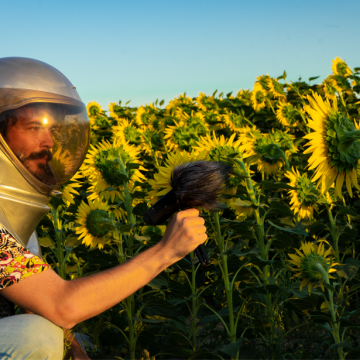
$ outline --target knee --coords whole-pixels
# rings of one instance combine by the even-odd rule
[[[55,360],[62,359],[63,355],[63,330],[59,327],[48,320],[38,315],[32,314],[26,315],[28,318],[27,324],[31,326],[27,326],[27,333],[22,334],[27,344],[27,347],[31,353],[28,360],[32,359]]]

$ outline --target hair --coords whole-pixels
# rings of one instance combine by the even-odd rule
[[[201,161],[185,163],[174,168],[172,174],[170,184],[175,194],[175,196],[181,209],[194,208],[200,207],[206,210],[213,211],[219,210],[222,208],[222,204],[219,200],[219,196],[229,172],[231,171],[232,167],[219,162],[199,160]]]

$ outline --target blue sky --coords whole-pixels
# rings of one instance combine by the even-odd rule
[[[0,0],[0,29],[2,36],[0,42],[0,57],[15,56],[31,57],[48,63],[64,73],[76,87],[84,102],[96,100],[106,109],[109,102],[131,100],[131,105],[136,106],[162,99],[168,100],[184,92],[195,97],[199,92],[210,93],[217,89],[224,93],[252,88],[257,75],[268,73],[275,78],[286,70],[289,79],[296,81],[300,75],[304,79],[320,75],[323,80],[331,71],[331,60],[337,56],[341,57],[352,67],[360,67],[360,55],[358,39],[358,16],[360,9],[360,1],[306,0],[235,1],[231,0],[137,0],[130,1],[116,0],[25,0]]]

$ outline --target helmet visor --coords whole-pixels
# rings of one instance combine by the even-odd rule
[[[89,122],[85,106],[77,106],[48,103],[32,103],[0,114],[0,133],[10,149],[32,175],[47,185],[58,187],[68,181],[76,172],[81,165],[88,149],[90,132]]]

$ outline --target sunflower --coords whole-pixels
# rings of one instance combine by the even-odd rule
[[[110,217],[108,213],[109,209],[108,205],[98,200],[93,201],[89,200],[89,204],[86,204],[83,200],[79,207],[76,216],[76,221],[79,225],[76,229],[76,234],[80,234],[79,239],[82,239],[82,243],[91,248],[98,246],[100,250],[104,247],[105,243],[109,241],[107,237],[112,228]]]
[[[240,155],[240,150],[239,148],[240,144],[240,140],[234,141],[236,133],[232,134],[230,138],[226,138],[222,134],[218,139],[216,136],[214,130],[211,137],[210,133],[205,135],[207,136],[202,136],[198,142],[197,140],[197,145],[193,149],[201,153],[204,152],[209,159],[215,161],[221,161],[221,157],[233,156],[237,154]]]
[[[337,85],[337,82],[333,79],[329,77],[323,81],[323,88],[326,98],[334,101],[336,98],[336,94],[337,92],[341,92],[341,88]]]
[[[297,151],[293,143],[293,137],[290,135],[281,131],[276,131],[273,133],[267,134],[263,134],[254,126],[251,128],[247,126],[239,132],[240,150],[244,153],[246,157],[257,155],[261,156],[256,162],[258,171],[263,172],[267,175],[274,175],[282,168],[284,163],[286,160],[285,155],[296,152]]]
[[[166,161],[164,166],[159,167],[158,172],[154,175],[154,179],[147,182],[152,186],[152,190],[148,194],[148,198],[151,204],[155,203],[160,197],[164,195],[172,189],[170,184],[171,180],[171,175],[174,168],[179,165],[193,161],[197,161],[202,160],[206,157],[204,152],[200,153],[181,151],[178,150],[174,153],[169,153]]]
[[[164,134],[164,140],[166,140],[166,146],[170,151],[178,149],[189,151],[191,151],[191,149],[196,143],[199,140],[200,136],[204,136],[208,131],[208,124],[204,120],[204,116],[198,111],[195,115],[193,111],[189,117],[186,113],[185,120],[179,122],[175,122],[175,126],[169,126],[165,129]]]
[[[308,100],[310,104],[305,106],[304,108],[310,116],[312,120],[309,121],[308,126],[315,131],[303,137],[310,141],[305,145],[309,148],[303,153],[312,155],[308,160],[309,166],[309,170],[316,169],[312,181],[318,180],[318,185],[321,185],[321,189],[322,193],[328,191],[332,184],[336,183],[335,190],[335,195],[342,198],[342,187],[345,179],[347,190],[352,198],[352,186],[360,190],[357,179],[357,169],[360,156],[360,141],[355,137],[350,136],[358,129],[358,125],[349,120],[343,113],[339,112],[336,99],[331,107],[329,100],[324,101],[319,95],[313,93],[313,97],[308,96]],[[342,143],[346,140],[345,144]]]
[[[200,92],[198,97],[196,99],[196,103],[199,109],[200,109],[203,111],[212,110],[216,110],[217,106],[214,96],[208,96],[201,92]]]
[[[222,118],[225,125],[233,132],[239,132],[244,126],[247,122],[244,117],[243,115],[230,112],[222,116]]]
[[[303,242],[300,250],[296,249],[297,254],[287,254],[292,260],[286,260],[297,267],[289,269],[298,273],[292,277],[302,279],[300,290],[308,283],[308,290],[309,294],[313,285],[316,289],[319,285],[324,292],[324,279],[328,284],[328,279],[335,279],[330,274],[338,270],[332,267],[340,264],[333,262],[333,258],[330,256],[332,252],[331,248],[325,251],[324,243],[322,241],[319,245],[309,242]]]
[[[88,177],[91,185],[90,190],[94,193],[88,198],[95,199],[101,195],[107,200],[115,201],[115,199],[122,198],[122,194],[119,190],[123,189],[124,181],[129,182],[140,181],[146,179],[139,170],[146,171],[141,165],[138,158],[141,149],[133,147],[127,143],[116,143],[112,144],[105,140],[99,144],[91,147],[85,160],[82,170],[83,175]],[[138,163],[138,168],[133,166]],[[123,174],[126,168],[127,174]],[[124,175],[128,179],[124,180]]]
[[[145,106],[141,106],[137,109],[136,114],[135,120],[137,125],[141,128],[145,127],[151,129],[156,129],[159,121],[157,116],[158,110],[159,109],[155,108],[153,104],[147,105],[146,103]]]
[[[249,100],[247,101],[251,100],[251,91],[249,90],[244,90],[242,89],[238,91],[236,97],[238,99],[245,100]]]
[[[336,58],[332,60],[332,70],[334,75],[339,75],[347,77],[348,76],[352,74],[352,73],[351,69],[347,66],[346,62],[341,59],[342,58],[337,57]]]
[[[257,81],[254,83],[261,85],[264,91],[269,92],[270,90],[270,88],[268,84],[268,79],[269,81],[270,77],[269,75],[261,75],[256,78]]]
[[[141,129],[137,128],[133,123],[125,119],[121,119],[121,121],[118,126],[113,127],[112,129],[114,136],[115,141],[119,143],[128,143],[131,145],[135,146],[139,146],[142,142],[141,131],[142,133]]]
[[[111,117],[115,118],[117,120],[121,120],[121,115],[120,117],[119,113],[122,109],[122,107],[114,102],[108,105],[109,112]]]
[[[313,217],[313,213],[314,209],[317,210],[317,206],[316,203],[318,199],[319,192],[309,178],[308,178],[306,173],[300,175],[299,171],[292,168],[292,172],[288,171],[284,174],[290,181],[290,186],[294,187],[296,190],[291,190],[287,193],[290,195],[290,201],[291,209],[296,214],[298,213],[300,219],[309,219],[309,220]]]
[[[95,101],[90,101],[87,106],[87,110],[89,118],[94,117],[95,117],[102,114],[103,112],[102,108],[101,108],[100,104],[99,104]]]
[[[62,198],[65,204],[68,206],[71,204],[75,204],[74,197],[74,195],[80,195],[76,188],[80,188],[82,185],[79,179],[83,177],[81,173],[82,172],[77,172],[70,180],[70,182],[66,185],[65,185],[61,188]]]
[[[218,130],[222,128],[223,126],[223,124],[221,116],[218,111],[204,111],[202,114],[204,120],[208,125],[210,130]]]
[[[154,130],[147,129],[147,130],[142,130],[141,135],[144,140],[142,145],[142,149],[144,150],[146,154],[150,156],[154,155],[157,159],[162,159],[165,153],[164,148],[164,143],[162,133],[160,133]]]
[[[254,89],[252,92],[251,99],[253,107],[255,111],[259,111],[266,106],[266,93],[263,89],[262,86],[256,83],[255,82]]]
[[[276,112],[276,116],[279,121],[283,126],[290,127],[294,127],[298,125],[299,123],[299,113],[297,109],[290,103],[284,101],[279,101],[278,105],[278,108]]]
[[[253,209],[252,204],[251,202],[247,200],[243,200],[237,197],[232,198],[223,200],[232,211],[234,211],[234,212],[236,216],[236,220],[243,220],[248,216],[249,216],[253,213]],[[236,188],[232,188],[234,189],[227,189],[224,193],[224,194],[231,195],[235,195],[236,193]],[[245,182],[243,180],[241,185],[246,186]]]
[[[269,88],[269,92],[275,97],[280,98],[284,98],[285,96],[283,85],[279,83],[277,79],[272,78],[269,76],[267,80],[267,84]]]
[[[193,109],[195,104],[194,104],[193,100],[184,93],[173,99],[175,100],[170,100],[168,104],[165,108],[166,114],[172,115],[173,114],[175,110],[180,109],[188,108],[189,109]]]

